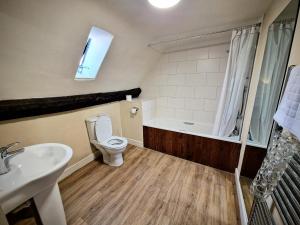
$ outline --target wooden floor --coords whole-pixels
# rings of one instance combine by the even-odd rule
[[[59,184],[65,209],[68,225],[79,225],[120,225],[124,224],[131,225],[148,225],[153,224],[162,225],[166,224],[175,225],[192,225],[196,224],[207,225],[238,225],[237,218],[232,174],[222,172],[212,168],[147,149],[130,146],[124,155],[125,163],[119,168],[110,167],[99,161],[94,161],[67,178]]]
[[[241,188],[243,193],[243,195],[245,206],[247,213],[247,215],[250,215],[251,210],[253,202],[253,197],[250,191],[250,187],[252,182],[252,180],[246,177],[241,176],[240,179]]]

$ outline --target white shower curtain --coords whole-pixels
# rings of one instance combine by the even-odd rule
[[[277,105],[280,94],[281,87],[284,77],[288,59],[289,49],[291,43],[293,32],[294,23],[274,23],[269,27],[267,42],[263,60],[263,64],[260,75],[260,79],[257,91],[254,108],[251,121],[250,130],[250,136],[254,142],[267,146],[272,126],[273,118]]]
[[[253,25],[252,27],[233,31],[231,41],[229,56],[227,64],[226,72],[220,99],[215,121],[214,125],[213,134],[219,136],[228,136],[232,133],[235,128],[237,121],[238,114],[242,107],[243,98],[243,94],[245,87],[247,83],[247,78],[250,79],[252,71],[253,64],[258,36],[258,31],[259,27]]]

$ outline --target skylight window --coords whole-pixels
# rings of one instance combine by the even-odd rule
[[[113,38],[112,34],[102,29],[96,27],[92,27],[87,40],[85,47],[84,47],[82,55],[80,59],[78,68],[75,76],[75,80],[92,80],[96,79],[99,70],[106,55],[111,44]]]

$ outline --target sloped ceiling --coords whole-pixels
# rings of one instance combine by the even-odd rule
[[[135,27],[113,11],[107,8],[97,0],[53,0],[49,1],[29,0],[24,1],[14,0],[0,1],[0,81],[0,99],[14,99],[38,97],[66,96],[70,95],[123,90],[138,87],[143,77],[150,69],[159,57],[159,54],[147,47],[146,37]],[[114,36],[112,44],[95,81],[75,81],[74,76],[87,38],[92,25],[110,31]]]
[[[241,23],[246,20],[255,19],[262,15],[272,0],[182,0],[176,7],[166,10],[161,10],[151,7],[146,0],[54,0],[48,1],[28,0],[24,1],[14,0],[0,1],[0,28],[1,32],[0,39],[0,99],[7,99],[60,96],[127,89],[139,86],[144,76],[148,73],[158,60],[160,55],[146,46],[153,39],[170,35],[215,27],[224,25]],[[112,45],[95,81],[74,81],[74,75],[78,65],[79,59],[89,31],[92,26],[97,26],[110,32],[115,36]]]
[[[181,0],[178,5],[168,9],[157,9],[150,5],[147,0],[104,0],[106,5],[125,18],[132,24],[137,27],[149,36],[156,38],[174,34],[189,32],[194,30],[207,29],[214,27],[226,26],[232,24],[244,23],[244,22],[259,18],[262,16],[269,6],[272,0]]]

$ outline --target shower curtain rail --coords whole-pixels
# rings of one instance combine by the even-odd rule
[[[219,34],[229,32],[233,30],[240,29],[244,29],[249,28],[255,26],[259,26],[261,25],[260,21],[259,23],[251,24],[243,26],[239,26],[222,30],[218,31],[212,32],[196,35],[191,36],[187,37],[177,38],[178,39],[167,40],[159,41],[150,43],[146,46],[151,47],[162,44],[170,43],[179,41],[183,41],[195,39],[207,36]]]

